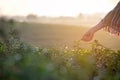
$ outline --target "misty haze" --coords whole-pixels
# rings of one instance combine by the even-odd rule
[[[0,0],[0,80],[120,80],[120,39],[107,32],[106,32],[104,28],[96,32],[96,33],[91,41],[86,42],[82,40],[82,36],[90,29],[96,25],[105,17],[107,13],[115,7],[119,0]]]

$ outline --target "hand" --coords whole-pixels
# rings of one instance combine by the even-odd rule
[[[91,28],[85,33],[81,39],[81,40],[85,41],[89,41],[93,39],[94,33],[103,28],[104,27],[104,23],[103,20],[100,22],[95,26]]]
[[[92,40],[92,39],[94,35],[94,31],[92,30],[90,30],[86,32],[81,39],[81,40],[85,41],[89,41]]]

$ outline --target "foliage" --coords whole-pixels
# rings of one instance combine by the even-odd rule
[[[66,46],[63,48],[51,48],[53,47],[47,48],[39,48],[28,44],[21,41],[20,40],[18,36],[17,37],[18,33],[17,30],[15,33],[15,27],[11,27],[10,28],[10,23],[5,21],[5,24],[9,24],[7,25],[7,29],[9,30],[9,33],[5,35],[10,36],[7,39],[9,46],[6,45],[7,43],[3,41],[5,39],[1,39],[5,37],[1,37],[0,46],[0,80],[120,80],[120,50],[117,50],[117,51],[109,49],[105,47],[96,41],[95,40],[92,44],[91,42],[91,48],[87,49],[81,47],[80,45],[80,41],[76,41],[75,44],[72,49]],[[16,22],[12,21],[13,24],[11,25],[16,24],[14,23]],[[16,34],[16,38],[15,36]]]

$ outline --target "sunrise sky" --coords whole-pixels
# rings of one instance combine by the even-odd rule
[[[117,3],[120,0],[0,0],[0,14],[7,15],[25,15],[23,16],[27,15],[31,13],[36,14],[40,16],[76,16],[80,13],[87,13],[91,14],[92,13],[103,12],[107,12],[114,8]]]

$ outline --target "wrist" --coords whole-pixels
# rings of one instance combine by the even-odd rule
[[[95,26],[92,28],[90,28],[94,31],[92,32],[96,32],[104,27],[103,23],[101,22],[99,23]]]

